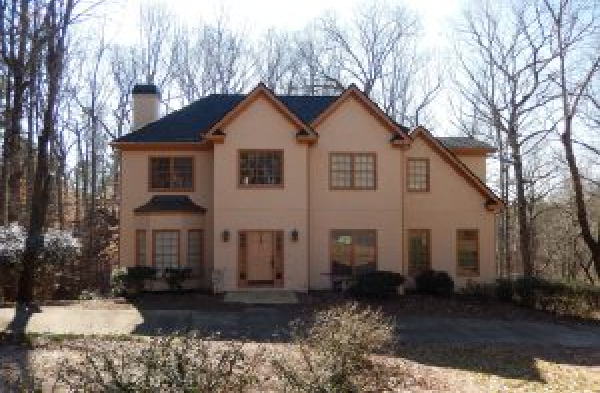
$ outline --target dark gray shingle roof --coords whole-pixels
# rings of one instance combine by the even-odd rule
[[[196,204],[186,195],[155,195],[145,204],[134,209],[135,213],[167,212],[183,212],[200,213],[202,214],[206,212],[205,208]]]
[[[450,149],[457,148],[476,148],[491,149],[495,149],[495,147],[485,142],[469,137],[436,137],[445,147]]]
[[[198,100],[153,122],[146,125],[135,131],[118,138],[115,142],[199,142],[207,131],[246,97],[246,95],[236,94],[213,94]],[[283,95],[277,97],[287,106],[289,110],[305,123],[310,123],[338,97],[334,96],[319,96]]]

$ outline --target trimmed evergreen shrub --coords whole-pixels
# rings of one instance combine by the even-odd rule
[[[164,272],[164,278],[168,285],[170,290],[179,291],[183,290],[183,285],[184,281],[188,279],[191,275],[191,268],[167,268]]]
[[[384,298],[397,293],[397,288],[405,282],[405,278],[399,273],[387,271],[374,271],[358,276],[356,282],[349,288],[349,292],[354,296],[359,297]]]
[[[437,271],[429,269],[422,272],[415,277],[416,290],[420,293],[438,296],[451,296],[454,290],[454,282],[448,273],[444,271]]]
[[[496,297],[499,301],[504,302],[511,302],[514,298],[514,284],[512,279],[496,279]]]

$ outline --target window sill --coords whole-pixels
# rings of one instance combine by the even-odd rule
[[[330,187],[330,190],[333,191],[377,191],[377,188],[375,187],[367,187],[363,188],[359,187]]]
[[[458,270],[457,273],[457,277],[464,277],[468,278],[473,277],[479,277],[480,275],[479,271],[472,271]]]
[[[281,184],[276,184],[272,185],[268,184],[254,184],[250,185],[243,184],[239,184],[238,187],[240,189],[283,189],[285,185]]]
[[[192,188],[183,188],[179,189],[175,188],[164,188],[166,189],[158,188],[154,189],[149,187],[148,192],[193,192],[194,192],[194,189]]]

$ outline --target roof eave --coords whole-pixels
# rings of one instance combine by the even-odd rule
[[[194,142],[188,141],[180,141],[178,142],[111,142],[110,146],[121,151],[132,150],[158,150],[162,149],[169,150],[203,150],[210,145],[205,141]]]

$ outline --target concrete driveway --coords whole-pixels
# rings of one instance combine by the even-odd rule
[[[149,335],[178,331],[195,330],[210,334],[218,334],[224,338],[244,338],[257,341],[276,341],[285,340],[287,336],[287,325],[298,315],[270,306],[253,306],[237,311],[154,310],[138,310],[134,308],[113,310],[98,310],[63,307],[42,307],[43,312],[19,315],[16,325],[24,327],[27,333],[38,333],[100,335],[140,334]],[[587,325],[583,326],[540,322],[418,316],[397,317],[397,335],[402,342],[429,343],[492,344],[517,344],[547,346],[586,347],[600,347],[600,326]],[[15,309],[0,309],[0,331],[6,331],[15,326]]]

